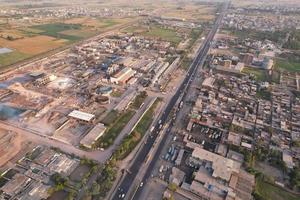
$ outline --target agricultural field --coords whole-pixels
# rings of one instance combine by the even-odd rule
[[[177,18],[175,19],[189,20],[196,21],[194,20],[206,21],[210,21],[214,19],[215,17],[215,8],[214,6],[202,5],[187,5],[183,7],[178,7],[164,13],[163,14],[164,17]]]
[[[74,18],[64,21],[65,24],[72,24],[85,26],[91,28],[97,29],[101,29],[111,27],[119,24],[123,24],[128,22],[133,19],[125,19],[127,18],[121,19],[102,19],[83,17],[79,17],[81,18]]]
[[[0,27],[0,48],[8,48],[12,50],[10,53],[0,54],[0,68],[7,66],[23,60],[67,45],[95,35],[98,33],[106,31],[109,28],[126,23],[130,22],[131,18],[117,19],[98,19],[84,17],[80,18],[76,18],[65,20],[64,22],[43,24],[30,26],[23,26],[15,28],[7,23]]]
[[[168,29],[155,25],[148,27],[150,28],[140,25],[142,26],[132,26],[127,28],[122,31],[128,33],[133,33],[147,37],[159,38],[165,41],[168,41],[176,45],[179,44],[182,39],[174,30]]]
[[[22,54],[33,55],[39,54],[59,47],[63,46],[67,41],[63,39],[57,39],[53,37],[49,36],[45,36],[39,35],[41,36],[36,36],[31,38],[29,37],[21,39],[10,41],[1,38],[0,41],[0,46],[7,47],[16,51]]]

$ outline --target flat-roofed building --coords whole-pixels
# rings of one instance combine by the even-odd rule
[[[68,116],[76,119],[88,122],[92,121],[95,117],[95,115],[88,113],[83,112],[81,111],[75,110],[71,112],[71,114],[70,112]]]
[[[19,198],[17,199],[22,200],[41,200],[46,199],[50,196],[49,192],[48,192],[51,187],[50,185],[44,185],[44,184],[40,182],[36,182],[30,189],[30,190],[27,194],[23,195]]]
[[[196,147],[193,152],[192,155],[192,157],[197,158],[201,160],[209,161],[212,162],[212,166],[213,172],[212,176],[216,178],[218,178],[222,179],[226,181],[229,181],[232,173],[234,172],[238,173],[240,169],[241,163],[238,162],[224,157],[214,153],[208,151],[201,148]]]
[[[56,154],[55,157],[56,157],[48,166],[50,173],[54,174],[55,172],[58,173],[59,173],[65,176],[69,176],[76,168],[79,164],[79,161],[74,159],[72,159],[68,157],[64,154]]]
[[[87,148],[92,148],[93,145],[95,141],[97,141],[104,133],[106,129],[106,127],[104,126],[105,125],[100,123],[98,124],[90,131],[88,133],[80,142],[80,144]]]
[[[11,197],[14,196],[19,193],[30,183],[31,179],[24,175],[17,173],[19,174],[15,174],[11,180],[4,185],[1,189],[2,192]]]

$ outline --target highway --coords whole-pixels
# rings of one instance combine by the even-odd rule
[[[185,95],[191,81],[195,75],[200,63],[204,60],[208,52],[211,43],[219,27],[224,16],[224,14],[228,7],[229,3],[224,3],[223,9],[216,20],[214,25],[202,45],[199,49],[196,56],[191,65],[184,80],[178,88],[176,92],[169,102],[157,123],[152,133],[153,137],[148,137],[145,144],[139,152],[132,164],[127,171],[124,177],[119,185],[119,188],[112,197],[113,200],[122,199],[122,198],[129,199],[141,199],[140,196],[142,192],[143,187],[139,187],[136,191],[133,197],[128,197],[131,195],[127,193],[134,187],[136,187],[136,184],[134,184],[136,177],[141,167],[142,169],[145,162],[149,155],[149,153],[154,144],[157,137],[161,131],[161,127],[166,125],[169,117],[172,110],[176,106],[176,102],[183,96]],[[144,169],[146,172],[143,177],[139,177],[141,181],[145,183],[150,177],[156,162],[159,158],[161,152],[167,137],[168,131],[163,137],[160,143],[156,152],[149,162],[148,168]],[[172,122],[171,124],[168,130],[172,127]]]

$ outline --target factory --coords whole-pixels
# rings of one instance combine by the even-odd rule
[[[120,85],[124,85],[125,84],[135,75],[136,71],[135,71],[130,68],[127,67],[123,68],[123,69],[112,76],[111,77],[110,79],[112,83]]]

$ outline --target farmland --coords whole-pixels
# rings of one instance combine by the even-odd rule
[[[170,43],[178,44],[181,40],[181,39],[177,34],[175,31],[161,27],[157,25],[153,25],[148,28],[144,26],[132,26],[125,29],[122,31],[129,33],[133,33],[147,37],[158,38],[163,39],[161,40],[172,42]]]
[[[0,67],[7,66],[40,54],[42,54],[52,50],[60,48],[73,43],[93,36],[97,34],[108,30],[108,28],[113,28],[114,26],[130,22],[131,18],[115,19],[101,19],[86,17],[78,17],[65,20],[62,22],[57,22],[35,25],[26,25],[15,28],[6,23],[0,29],[0,48],[5,47],[13,50],[13,52],[0,55]]]

